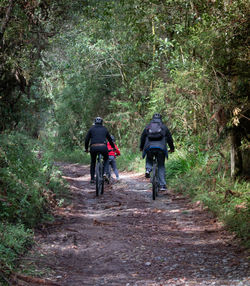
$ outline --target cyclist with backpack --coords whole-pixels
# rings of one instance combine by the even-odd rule
[[[115,138],[112,134],[111,136],[112,140],[115,146],[115,152],[112,148],[109,142],[107,142],[107,145],[109,153],[109,163],[113,170],[116,176],[116,179],[119,180],[119,175],[118,170],[116,164],[116,156],[119,156],[121,154],[116,144],[115,143]],[[109,175],[111,175],[110,173]]]
[[[90,141],[91,166],[90,164],[90,167],[91,183],[95,183],[95,174],[96,158],[98,153],[102,153],[104,160],[104,177],[108,178],[109,159],[108,150],[106,142],[106,138],[108,140],[111,146],[111,148],[115,149],[115,146],[113,142],[109,132],[105,126],[103,126],[103,119],[100,117],[96,117],[94,121],[94,125],[90,128],[85,138],[85,152],[88,152],[89,143]]]
[[[150,173],[152,170],[153,160],[153,156],[152,151],[157,149],[157,158],[159,175],[160,191],[166,191],[165,168],[165,157],[168,158],[167,144],[170,148],[170,152],[174,152],[174,146],[172,136],[168,128],[163,123],[161,114],[155,113],[152,118],[149,124],[146,126],[141,135],[140,144],[140,149],[143,153],[142,152],[143,159],[146,155],[146,168],[145,177],[148,178],[150,177]]]

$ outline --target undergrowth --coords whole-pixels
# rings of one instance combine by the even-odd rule
[[[0,266],[0,279],[9,274],[16,266],[16,258],[25,252],[27,247],[31,245],[33,228],[49,219],[53,218],[51,211],[52,207],[62,203],[62,193],[66,191],[65,183],[62,179],[60,173],[51,160],[50,155],[43,151],[36,141],[31,139],[26,135],[15,132],[7,133],[0,134],[1,147],[0,145]]]
[[[134,151],[130,149],[123,148],[119,151],[121,151],[121,156],[117,157],[117,165],[119,170],[124,171],[130,171],[139,172],[143,170],[145,164],[143,159],[142,161],[141,153],[139,152],[134,152]]]
[[[8,274],[13,270],[15,266],[16,260],[20,255],[24,254],[27,248],[32,245],[33,241],[33,231],[27,228],[23,224],[17,223],[19,224],[11,224],[7,222],[0,222],[0,241],[1,273],[2,276]]]
[[[88,164],[90,161],[90,155],[86,153],[85,154],[83,147],[81,150],[79,147],[72,150],[68,149],[60,150],[53,150],[49,152],[51,152],[51,156],[55,161],[59,161],[64,162],[73,163]]]
[[[141,157],[141,153],[139,152],[135,152],[130,149],[124,148],[120,148],[118,147],[121,153],[121,155],[116,157],[117,164],[118,170],[123,171],[141,171],[145,164]],[[91,159],[90,154],[91,153],[85,153],[84,151],[84,147],[80,148],[81,147],[78,147],[72,150],[68,149],[60,150],[61,151],[55,150],[51,150],[51,155],[55,161],[59,161],[66,162],[84,164],[90,164]]]

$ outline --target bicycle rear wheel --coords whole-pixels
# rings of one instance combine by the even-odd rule
[[[98,155],[98,161],[96,167],[96,196],[100,196],[98,195],[103,194],[104,190],[104,186],[103,173],[103,165],[101,161],[100,155]]]
[[[104,168],[102,162],[101,165],[101,173],[100,171],[101,176],[99,177],[101,177],[100,192],[102,195],[104,192],[104,179],[103,174]]]
[[[158,190],[159,186],[158,181],[158,172],[157,163],[154,161],[152,173],[152,199],[155,200],[158,195]]]

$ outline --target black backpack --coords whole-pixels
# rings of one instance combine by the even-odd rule
[[[147,135],[150,141],[151,140],[161,140],[163,137],[163,132],[162,123],[160,122],[151,122],[148,127],[147,130]]]

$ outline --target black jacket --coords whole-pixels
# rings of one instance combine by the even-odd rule
[[[158,141],[150,141],[148,138],[147,134],[147,130],[149,126],[150,122],[145,128],[141,136],[140,145],[140,149],[143,150],[143,159],[150,148],[158,148],[164,151],[164,152],[167,158],[168,156],[168,154],[166,144],[168,144],[170,148],[170,150],[174,151],[174,146],[172,136],[168,128],[164,125],[160,119],[152,119],[151,122],[160,122],[162,123],[163,135],[164,135],[162,139]]]
[[[115,145],[114,144],[106,127],[100,124],[95,124],[97,125],[93,125],[89,130],[85,138],[85,150],[88,150],[89,142],[90,140],[90,145],[100,143],[106,144],[106,139],[110,142],[111,146],[115,149]]]

